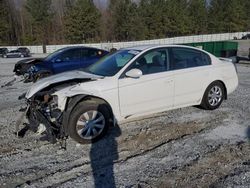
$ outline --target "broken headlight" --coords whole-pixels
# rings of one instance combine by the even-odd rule
[[[53,106],[57,108],[58,106],[58,96],[54,95],[52,97],[52,102]]]
[[[61,117],[62,113],[60,109],[58,109],[58,96],[54,95],[51,95],[47,94],[43,96],[44,101],[42,101],[46,104],[43,110],[44,114],[46,114],[47,118],[50,119],[51,122],[55,122]]]
[[[38,71],[37,67],[33,65],[33,66],[30,67],[27,72],[32,72],[33,73]]]
[[[57,108],[58,106],[58,96],[56,95],[45,94],[43,97],[43,103],[48,105],[49,106],[54,107],[52,108]]]

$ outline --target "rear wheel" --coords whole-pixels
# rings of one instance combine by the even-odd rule
[[[71,118],[69,121],[68,129],[69,131],[69,136],[77,142],[82,144],[95,142],[102,138],[106,133],[110,124],[110,120],[111,116],[107,106],[106,104],[100,104],[90,101],[85,101],[78,104],[73,111],[70,116]]]
[[[201,105],[204,109],[209,110],[214,110],[218,108],[222,103],[225,98],[225,89],[222,83],[217,81],[209,85],[205,92]]]

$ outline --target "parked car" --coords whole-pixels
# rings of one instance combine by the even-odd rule
[[[16,63],[14,70],[15,74],[19,76],[22,75],[25,77],[26,82],[34,81],[34,82],[41,78],[47,77],[47,76],[63,72],[86,67],[92,64],[97,61],[108,53],[107,51],[95,48],[85,47],[67,47],[56,51],[45,58],[34,58],[22,60]]]
[[[8,53],[8,49],[6,48],[0,48],[0,56],[2,57],[6,54]]]
[[[250,62],[250,49],[249,47],[248,58]]]
[[[26,47],[19,47],[17,50],[22,53],[23,56],[26,57],[30,57],[31,55],[30,50]]]
[[[240,39],[245,40],[250,39],[250,33],[248,34],[247,34],[241,37],[243,38]]]
[[[35,83],[26,94],[26,99],[28,102],[27,117],[33,126],[40,131],[44,129],[53,143],[58,138],[63,138],[69,136],[79,143],[84,143],[95,142],[103,136],[111,125],[147,115],[173,109],[190,106],[199,105],[205,109],[210,110],[217,109],[230,93],[234,91],[238,84],[238,79],[236,69],[234,65],[230,60],[224,59],[219,59],[213,55],[199,49],[191,47],[174,45],[166,45],[162,46],[143,46],[123,49],[111,54],[94,64],[83,70],[72,71],[42,79]]]
[[[250,61],[250,47],[249,50],[247,58],[246,56],[236,56],[234,61],[237,63],[239,63],[241,61]]]
[[[18,48],[17,50],[12,50],[3,55],[4,58],[17,58],[30,57],[30,53],[29,49],[25,47],[20,47],[22,48]]]

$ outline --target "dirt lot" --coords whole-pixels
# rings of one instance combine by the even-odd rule
[[[103,187],[107,188],[118,187],[209,187],[250,187],[250,77],[250,65],[238,65],[239,79],[240,83],[238,88],[218,110],[212,111],[206,111],[193,107],[170,111],[140,120],[124,124],[110,130],[108,135],[101,141],[92,145],[80,145],[70,139],[67,143],[67,150],[62,150],[59,143],[52,145],[39,136],[29,133],[22,139],[15,137],[15,124],[20,114],[19,110],[23,103],[16,98],[28,89],[31,84],[24,84],[18,79],[12,84],[0,88],[0,187],[95,187]],[[17,59],[10,59],[6,60],[0,59],[0,87],[4,85],[13,79],[12,68]]]

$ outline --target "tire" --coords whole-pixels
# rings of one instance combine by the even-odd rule
[[[110,124],[111,115],[108,108],[106,104],[101,104],[97,103],[94,101],[83,101],[78,104],[70,114],[70,118],[68,126],[68,132],[70,137],[77,142],[81,144],[85,144],[97,142],[99,140],[106,134],[109,127],[111,123]],[[90,130],[90,135],[88,138],[88,130]],[[96,114],[96,118],[92,119],[95,113]],[[94,124],[94,120],[99,120],[97,119],[101,119],[95,123]],[[95,128],[95,133],[94,132],[93,128],[94,130]],[[94,125],[98,125],[98,127],[96,126]],[[97,133],[95,136],[93,135]],[[89,126],[90,128],[86,127]]]
[[[220,107],[220,106],[225,98],[225,89],[224,85],[220,82],[218,81],[214,81],[216,82],[211,83],[207,88],[205,92],[202,100],[201,107],[207,110],[214,110]]]

